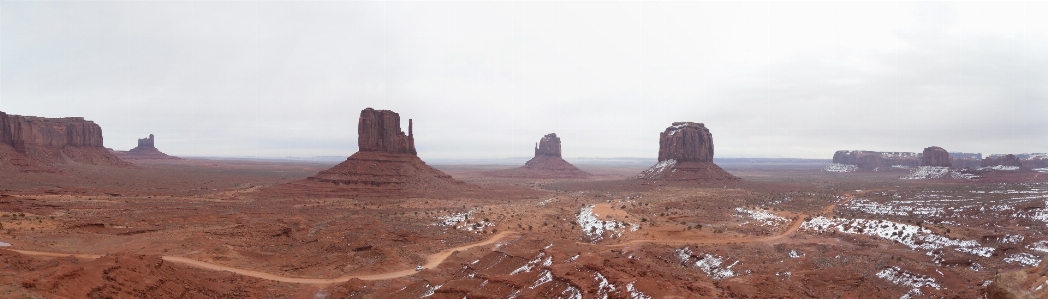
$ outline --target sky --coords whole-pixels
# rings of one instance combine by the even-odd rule
[[[561,136],[564,157],[657,157],[659,133],[676,121],[702,122],[714,134],[716,157],[781,157],[830,159],[835,150],[919,151],[933,145],[960,152],[999,153],[1048,152],[1048,2],[550,2],[270,1],[266,2],[164,1],[0,1],[0,112],[47,117],[81,116],[102,125],[106,147],[124,151],[137,145],[136,140],[155,133],[157,148],[171,155],[283,157],[348,156],[356,151],[356,124],[360,110],[369,107],[399,112],[405,131],[408,119],[414,119],[415,144],[422,159],[483,159],[532,156],[535,142],[549,132]]]

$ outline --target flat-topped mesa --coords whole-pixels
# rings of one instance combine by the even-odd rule
[[[919,166],[920,153],[910,152],[884,152],[861,150],[842,150],[834,152],[833,163],[852,165],[856,165],[858,168],[871,170],[876,168],[898,166],[915,167]]]
[[[983,159],[981,165],[982,167],[1005,166],[1009,166],[1022,167],[1023,163],[1019,157],[1013,154],[1008,154],[1006,155],[992,155]]]
[[[944,149],[940,147],[936,146],[932,146],[924,149],[921,159],[921,166],[951,167],[952,166],[949,153]]]
[[[556,133],[551,133],[546,135],[536,144],[535,153],[535,157],[542,156],[546,156],[561,157],[561,141],[559,137],[557,137]]]
[[[401,130],[399,113],[388,110],[375,110],[371,108],[367,108],[361,111],[358,123],[358,147],[360,152],[376,152],[399,153],[417,155],[414,143],[412,129],[412,120],[409,119],[409,129],[407,135]]]
[[[11,166],[18,171],[27,172],[62,172],[56,167],[79,163],[83,164],[117,166],[126,166],[130,165],[111,154],[103,145],[102,130],[99,125],[82,117],[49,118],[29,116],[10,115],[0,111],[0,168]]]
[[[702,123],[686,122],[675,122],[660,134],[659,162],[639,175],[637,178],[654,181],[689,182],[698,184],[714,182],[735,181],[740,180],[713,163],[714,147],[711,133]]]
[[[714,153],[714,148],[712,140],[712,135],[703,123],[685,122],[675,122],[660,134],[660,148],[658,161],[675,160],[679,162],[687,161],[702,162],[712,162]]]

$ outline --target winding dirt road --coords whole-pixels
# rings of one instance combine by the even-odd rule
[[[347,275],[334,278],[303,278],[282,276],[258,271],[229,267],[177,256],[162,256],[162,260],[183,264],[197,268],[219,271],[228,271],[242,275],[280,282],[323,285],[344,282],[352,279],[371,280],[386,280],[413,275],[419,272],[412,268],[398,271],[382,273],[359,275]],[[517,234],[517,232],[504,231],[484,241],[451,248],[433,254],[427,257],[427,262],[423,267],[428,268],[434,268],[438,266],[452,254],[457,251],[465,250],[470,248],[492,244],[501,240],[508,236]],[[35,256],[52,257],[61,257],[72,256],[82,259],[96,259],[102,255],[86,254],[76,254],[9,249],[23,254]]]

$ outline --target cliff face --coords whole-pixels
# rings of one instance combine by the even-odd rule
[[[936,146],[932,146],[924,149],[921,160],[921,166],[951,167],[950,156],[948,152],[944,149]]]
[[[130,165],[115,156],[103,147],[102,131],[100,126],[93,122],[80,117],[52,118],[12,115],[0,111],[0,171],[37,172],[63,172],[61,168],[72,163],[113,166],[126,166]]]
[[[699,162],[712,162],[714,151],[712,139],[712,135],[703,123],[685,122],[674,122],[671,126],[664,130],[660,135],[660,140],[659,161],[674,160],[680,162],[684,161]]]
[[[551,133],[544,136],[539,142],[536,146],[535,151],[535,157],[544,156],[561,157],[561,141],[559,137],[557,137],[555,133]]]
[[[36,146],[56,148],[71,147],[84,147],[103,148],[103,141],[101,127],[93,122],[85,120],[81,117],[57,118],[49,118],[13,115],[0,112],[0,143],[5,143],[24,153],[26,146]]]
[[[375,110],[371,108],[362,109],[358,122],[358,147],[360,152],[374,152],[401,153],[417,155],[414,143],[412,130],[413,122],[409,119],[408,135],[401,130],[399,114],[389,110]]]

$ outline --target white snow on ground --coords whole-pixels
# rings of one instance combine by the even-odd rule
[[[893,165],[890,167],[894,168],[903,169],[913,169],[913,167],[904,165]]]
[[[1006,235],[1003,237],[1001,237],[1000,241],[1001,243],[1010,244],[1017,244],[1024,240],[1024,236],[1020,235]]]
[[[446,216],[438,216],[437,219],[441,221],[439,225],[447,226],[451,226],[455,225],[460,222],[466,221],[473,212],[472,210],[466,212],[448,215]]]
[[[834,163],[825,167],[823,170],[829,172],[840,172],[838,173],[854,172],[858,170],[858,166],[856,165]]]
[[[530,272],[533,268],[536,265],[543,261],[543,257],[545,256],[545,252],[540,252],[536,257],[536,258],[524,265],[516,269],[509,274],[512,275],[522,272]],[[546,258],[551,261],[552,257]]]
[[[632,282],[627,285],[627,291],[630,295],[630,299],[653,299],[650,296],[638,290],[634,287],[634,282]]]
[[[1013,171],[1021,169],[1019,168],[1021,167],[1015,166],[995,165],[997,166],[987,167],[981,167],[977,169],[980,170],[994,170]]]
[[[911,214],[915,215],[934,216],[939,216],[944,213],[944,209],[939,207],[918,206],[906,205],[891,204],[884,204],[864,199],[856,199],[847,203],[844,208],[855,210],[870,214],[881,215],[891,215],[906,216]]]
[[[421,296],[418,298],[423,298],[428,297],[434,295],[436,290],[440,289],[442,286],[443,285],[438,285],[434,286],[430,285],[432,286]]]
[[[594,242],[603,240],[604,232],[608,232],[613,237],[621,236],[623,232],[627,229],[631,231],[635,231],[640,227],[630,223],[625,223],[612,220],[600,220],[592,211],[594,206],[583,207],[576,216],[576,220],[585,235]]]
[[[549,203],[553,201],[554,198],[550,198],[546,200],[544,200],[538,203],[539,206],[544,206]]]
[[[798,258],[804,256],[804,255],[799,253],[795,250],[791,250],[788,254],[788,257],[791,258]]]
[[[940,291],[942,287],[934,278],[902,270],[900,268],[893,266],[876,273],[877,277],[887,280],[894,284],[913,288],[902,298],[908,298],[912,295],[920,295],[921,293],[919,289],[923,287],[929,287]]]
[[[736,261],[728,266],[723,266],[725,258],[720,256],[708,254],[704,254],[704,256],[696,261],[693,265],[699,268],[711,278],[718,280],[735,276],[735,272],[731,269],[740,261]],[[681,260],[682,264],[688,265],[694,255],[688,246],[674,251]]]
[[[535,283],[528,287],[531,289],[533,289],[539,286],[552,281],[552,274],[549,270],[545,270],[539,277],[539,278]]]
[[[677,162],[675,159],[671,159],[659,162],[655,165],[648,169],[642,172],[638,177],[641,178],[650,178],[655,176],[659,174],[668,169],[672,168]]]
[[[788,219],[770,213],[766,211],[760,210],[750,210],[739,207],[734,210],[739,213],[747,216],[757,221],[763,226],[777,226],[785,223],[789,221]]]
[[[1017,253],[1019,254],[1014,254],[1004,259],[1003,261],[1009,263],[1019,263],[1028,266],[1036,266],[1040,263],[1041,259],[1032,254],[1026,253]]]
[[[942,178],[959,179],[974,179],[979,177],[971,174],[966,174],[958,171],[952,170],[948,167],[921,166],[907,175],[900,178],[903,179],[911,180],[926,179],[938,179]]]
[[[1048,173],[1048,168],[1037,168],[1035,169],[1031,169],[1038,172],[1047,173]]]
[[[583,299],[583,297],[582,293],[579,289],[572,286],[568,286],[564,291],[562,291],[561,295],[565,295],[566,297],[562,296],[558,296],[558,298],[575,299]]]
[[[598,283],[597,298],[607,299],[609,294],[610,293],[615,291],[615,286],[608,281],[601,273],[595,271],[594,278]]]
[[[1028,246],[1028,248],[1035,251],[1044,252],[1048,253],[1048,240],[1044,240],[1036,242]]]
[[[878,237],[894,241],[916,250],[930,250],[940,249],[948,246],[959,247],[954,250],[985,257],[989,257],[995,249],[988,247],[981,247],[979,243],[973,240],[958,240],[938,235],[927,229],[917,226],[882,220],[854,219],[832,219],[820,216],[801,224],[801,229],[819,232],[827,232],[833,230],[839,231],[844,233],[861,234]]]

